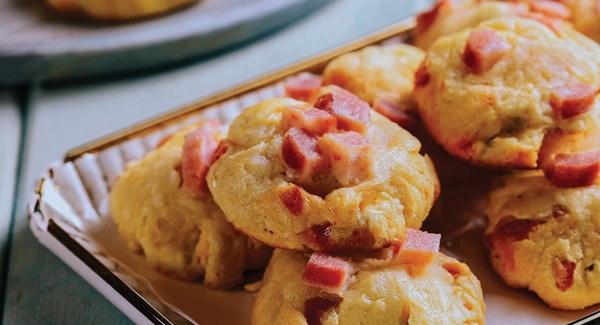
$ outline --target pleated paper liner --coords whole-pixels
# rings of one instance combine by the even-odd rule
[[[57,255],[136,323],[147,323],[249,324],[254,294],[238,289],[223,291],[210,290],[198,282],[182,282],[165,277],[149,268],[143,257],[130,251],[118,234],[108,208],[109,192],[114,182],[130,162],[137,160],[156,147],[157,142],[164,136],[191,122],[207,117],[216,118],[226,126],[244,109],[258,102],[283,95],[282,79],[306,71],[317,73],[334,57],[369,45],[390,42],[407,41],[414,26],[414,17],[340,47],[144,122],[71,150],[65,156],[64,160],[53,163],[39,181],[29,208],[31,229],[40,242]],[[444,252],[468,264],[481,281],[487,308],[487,324],[563,324],[591,313],[598,306],[575,312],[567,312],[551,309],[534,295],[524,290],[511,289],[493,272],[480,238],[485,225],[483,214],[485,205],[485,193],[494,174],[468,166],[448,156],[438,149],[431,152],[443,182],[441,196],[425,224],[425,229],[442,233]]]

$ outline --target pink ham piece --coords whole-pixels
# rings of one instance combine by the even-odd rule
[[[562,4],[558,2],[549,0],[536,0],[530,2],[530,7],[531,11],[535,12],[540,13],[548,17],[553,17],[563,19],[565,20],[570,18],[571,12],[569,8]]]
[[[297,177],[301,181],[309,180],[314,176],[324,173],[328,168],[328,163],[326,158],[321,152],[317,144],[317,139],[306,132],[298,128],[292,127],[284,133],[282,148],[282,157],[287,167],[291,169],[291,173]]]
[[[349,262],[338,257],[331,256],[320,252],[314,252],[311,256],[304,272],[302,280],[306,285],[317,287],[327,292],[337,294],[341,292],[345,289],[347,281],[352,270],[352,268]]]
[[[425,266],[431,263],[434,259],[436,254],[439,250],[441,238],[440,234],[429,233],[415,229],[409,228],[407,230],[406,236],[398,247],[397,252],[397,258],[400,263],[407,264],[413,264]]]
[[[529,238],[529,234],[538,226],[547,222],[545,220],[518,219],[513,216],[508,216],[501,219],[492,233],[484,237],[484,242],[489,249],[494,251],[500,258],[503,267],[513,271],[515,269],[514,248],[515,250],[514,243]]]
[[[372,173],[373,165],[373,161],[370,155],[371,148],[369,140],[364,136],[353,131],[338,133],[327,133],[318,140],[318,146],[327,158],[331,167],[333,176],[344,186],[354,185],[370,177]]]
[[[554,111],[563,118],[569,118],[589,111],[592,107],[596,94],[596,90],[590,86],[585,84],[577,84],[575,85],[565,86],[556,88],[552,93],[550,99],[550,103]]]
[[[592,150],[588,151],[584,151],[571,154],[558,154],[553,159],[543,166],[544,173],[549,180],[557,187],[576,187],[592,185],[597,181],[600,170],[600,150]]]
[[[319,76],[309,73],[302,73],[297,76],[291,77],[285,80],[284,85],[285,95],[291,98],[308,102],[312,102],[313,97],[316,96],[321,85],[321,79]]]
[[[463,54],[462,60],[471,71],[477,74],[481,74],[489,70],[505,56],[511,50],[511,45],[498,36],[492,29],[486,28],[470,32]]]
[[[418,14],[416,18],[417,24],[415,29],[416,33],[420,33],[424,32],[431,27],[437,18],[439,14],[441,8],[446,5],[452,5],[452,0],[441,0],[432,8],[428,11]]]
[[[600,143],[600,131],[589,127],[585,132],[575,133],[569,133],[559,130],[554,131],[546,134],[538,155],[538,167],[543,170],[545,175],[555,186],[562,187],[574,187],[585,186],[597,183],[600,179],[599,175],[600,169],[600,149],[598,149],[598,143]]]
[[[208,187],[205,179],[209,169],[213,162],[213,155],[219,145],[219,141],[216,138],[220,128],[219,122],[211,119],[204,122],[199,128],[185,136],[182,152],[181,169],[182,185],[185,191],[195,197],[201,197],[209,194]]]
[[[390,101],[377,99],[373,103],[373,109],[393,122],[397,124],[403,128],[407,130],[413,130],[417,127],[418,123],[414,118],[409,115],[399,106]]]
[[[431,76],[427,69],[424,61],[419,67],[415,74],[415,81],[414,79],[415,88],[424,87],[428,84],[431,78]]]
[[[319,296],[313,297],[305,301],[304,310],[304,316],[308,325],[321,325],[324,319],[334,308],[336,308],[343,299],[340,296],[328,294],[324,294]]]
[[[326,93],[317,99],[314,106],[319,109],[324,110],[334,116],[337,120],[337,127],[342,130],[355,131],[362,134],[366,133],[370,120],[370,108],[369,104],[350,92],[343,89],[337,86],[332,85],[325,88]]]
[[[553,262],[552,266],[552,270],[555,280],[555,284],[557,288],[563,292],[571,288],[574,282],[574,272],[576,268],[576,263],[563,258],[564,259],[560,259],[556,258]]]
[[[320,136],[326,133],[336,131],[337,119],[330,114],[322,110],[317,109],[303,110],[292,107],[288,107],[283,110],[281,124],[284,132],[293,127],[305,130],[308,133],[315,136]]]

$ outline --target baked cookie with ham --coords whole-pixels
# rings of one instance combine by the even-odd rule
[[[411,113],[415,113],[416,105],[412,97],[414,86],[414,75],[424,57],[424,53],[421,49],[405,44],[390,44],[382,46],[370,46],[355,52],[342,55],[332,60],[324,69],[322,80],[323,85],[336,85],[350,91],[369,103],[376,111],[405,128],[410,129],[416,123]]]
[[[423,253],[431,258],[427,264],[421,264],[417,261],[399,261],[395,256],[388,260],[362,256],[332,256],[318,252],[308,256],[300,252],[276,250],[269,264],[252,312],[252,323],[257,325],[268,324],[306,324],[310,325],[335,324],[480,324],[484,323],[485,308],[480,283],[466,265],[441,253],[424,248]],[[416,268],[421,271],[416,273],[410,271]]]
[[[220,126],[216,120],[207,120],[185,127],[159,142],[159,147],[140,160],[129,165],[114,185],[110,195],[110,210],[120,235],[132,250],[143,255],[151,267],[168,276],[184,280],[193,280],[201,278],[206,286],[220,289],[232,287],[242,282],[244,270],[260,270],[265,268],[271,249],[238,232],[227,222],[221,210],[213,200],[207,187],[205,177],[219,150]]]
[[[565,27],[557,31],[533,20],[518,18],[502,18],[483,22],[475,28],[441,38],[429,49],[425,59],[416,74],[415,95],[421,119],[433,138],[454,156],[477,165],[503,169],[526,168],[538,168],[541,149],[547,135],[558,133],[573,135],[586,133],[600,126],[600,46],[569,27]]]
[[[351,250],[368,250],[386,247],[404,236],[407,228],[419,228],[427,215],[439,191],[438,179],[429,159],[419,154],[420,144],[417,139],[370,108],[367,103],[348,91],[335,86],[328,86],[320,89],[313,105],[289,98],[273,99],[248,108],[235,119],[229,130],[224,153],[210,169],[207,180],[210,191],[230,222],[242,232],[270,246],[296,250],[337,252]]]
[[[438,38],[471,28],[486,20],[504,17],[521,17],[536,20],[552,28],[559,28],[563,24],[567,24],[572,16],[570,8],[561,2],[550,0],[510,0],[506,1],[488,0],[441,0],[429,10],[417,15],[417,24],[415,30],[414,45],[427,50]]]
[[[485,233],[485,241],[490,250],[490,258],[494,268],[510,286],[529,289],[534,292],[551,307],[569,310],[582,309],[600,302],[600,185],[565,188],[556,187],[546,179],[541,171],[526,171],[515,173],[500,179],[489,195],[489,205],[486,211],[489,223]]]

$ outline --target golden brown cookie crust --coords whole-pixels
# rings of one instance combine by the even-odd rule
[[[324,70],[322,80],[324,85],[334,84],[350,91],[372,105],[376,100],[384,100],[389,101],[403,108],[410,109],[415,106],[412,96],[414,85],[414,74],[424,57],[424,53],[421,49],[405,44],[392,44],[383,46],[370,46],[359,51],[342,55],[331,61]]]
[[[550,306],[561,309],[581,309],[600,302],[600,185],[575,188],[556,188],[538,171],[516,172],[499,180],[489,196],[490,203],[486,211],[489,221],[485,234],[491,250],[490,258],[495,269],[509,285],[534,291]]]
[[[484,324],[485,307],[480,283],[465,264],[438,252],[436,259],[424,273],[418,276],[411,276],[403,265],[386,266],[375,260],[367,260],[353,264],[355,271],[345,292],[341,294],[341,300],[333,310],[324,315],[321,324],[404,324],[408,321],[412,324]],[[265,274],[263,285],[256,300],[252,316],[252,323],[256,325],[267,324],[306,324],[304,311],[306,300],[323,295],[318,288],[305,285],[301,279],[308,260],[302,253],[289,251],[276,250]]]
[[[286,174],[286,167],[281,155],[283,132],[280,123],[283,110],[291,106],[305,111],[311,108],[309,104],[287,98],[279,98],[258,104],[245,110],[231,125],[228,138],[229,150],[211,167],[207,180],[211,192],[230,222],[241,231],[270,246],[299,250],[325,250],[368,249],[384,247],[394,240],[402,238],[406,227],[419,228],[427,215],[439,190],[438,180],[433,166],[428,158],[419,155],[420,144],[416,138],[375,112],[371,112],[371,122],[365,134],[370,141],[374,166],[373,176],[354,186],[341,187],[329,174],[310,184],[296,185]],[[300,209],[289,209],[284,202],[287,197],[295,198]]]
[[[191,125],[177,132],[156,150],[151,152],[141,160],[129,165],[116,182],[111,192],[110,203],[111,213],[120,234],[132,250],[144,254],[147,261],[153,268],[169,276],[190,281],[204,275],[204,284],[213,288],[226,288],[240,283],[244,269],[262,269],[268,259],[270,250],[239,233],[225,220],[223,213],[210,197],[194,198],[181,187],[181,179],[179,169],[184,136],[195,129],[198,125]]]
[[[475,164],[497,168],[533,168],[537,166],[538,153],[545,134],[557,128],[570,133],[578,133],[600,125],[600,102],[597,94],[589,111],[569,118],[559,118],[551,106],[552,93],[559,87],[572,84],[584,84],[596,89],[600,89],[600,46],[567,26],[558,32],[532,20],[516,18],[503,18],[486,21],[474,29],[440,38],[429,50],[425,60],[417,74],[415,96],[423,122],[434,139],[453,155]],[[462,59],[470,32],[483,29],[492,30],[496,35],[510,46],[510,51],[485,73],[474,73]]]

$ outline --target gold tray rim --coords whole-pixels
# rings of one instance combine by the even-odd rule
[[[205,97],[198,100],[142,121],[131,126],[114,132],[71,149],[64,154],[64,162],[73,161],[87,153],[94,153],[126,141],[152,132],[156,130],[178,122],[209,107],[244,95],[248,93],[278,82],[290,76],[303,72],[320,73],[326,64],[336,57],[343,54],[358,50],[362,48],[380,43],[391,38],[408,35],[413,32],[416,25],[416,19],[414,15],[404,19],[334,48],[255,78]]]

